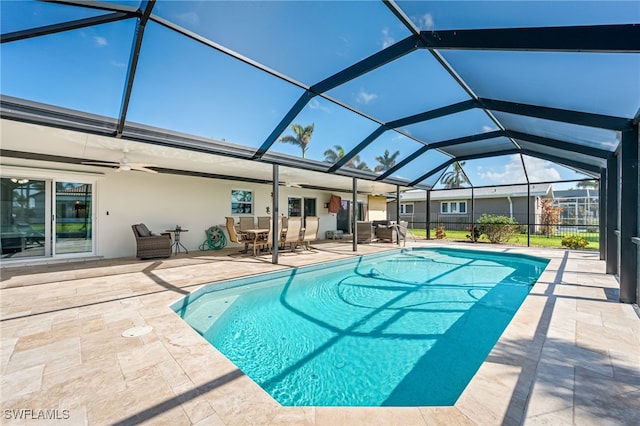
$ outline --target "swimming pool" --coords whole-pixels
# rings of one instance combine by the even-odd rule
[[[500,336],[546,266],[549,260],[529,256],[458,249],[440,248],[401,250],[217,283],[202,288],[171,307],[208,341],[281,404],[287,406],[430,406],[453,405]]]

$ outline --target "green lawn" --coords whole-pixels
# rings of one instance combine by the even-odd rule
[[[530,246],[556,247],[563,248],[561,244],[562,237],[547,237],[539,235],[530,235]],[[446,231],[446,240],[465,241],[470,241],[466,236],[468,232],[464,231]],[[527,234],[518,234],[509,240],[509,244],[527,245]],[[599,250],[599,241],[591,235],[586,237],[590,244],[584,249],[589,250]],[[418,238],[426,238],[426,229],[412,229],[411,232]],[[481,236],[480,241],[482,243],[489,243],[485,236]],[[431,238],[435,240],[435,230],[431,230]]]

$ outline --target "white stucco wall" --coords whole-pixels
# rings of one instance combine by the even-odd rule
[[[268,215],[267,208],[272,209],[271,195],[272,189],[271,184],[255,184],[236,181],[164,174],[154,174],[138,172],[118,172],[108,169],[101,169],[99,174],[83,174],[80,167],[41,162],[23,161],[19,167],[12,167],[12,174],[23,175],[36,179],[91,183],[95,185],[94,213],[93,224],[96,254],[105,258],[130,257],[135,255],[135,240],[131,228],[132,224],[143,222],[154,232],[163,232],[178,225],[189,231],[181,235],[181,241],[188,250],[196,250],[205,239],[205,229],[213,225],[221,225],[224,229],[225,217],[231,214],[231,189],[251,190],[254,194],[254,217]],[[281,186],[279,190],[279,214],[287,215],[288,197],[315,198],[317,214],[320,218],[319,239],[323,239],[326,230],[336,230],[336,214],[330,214],[324,206],[328,202],[332,192]],[[345,200],[351,200],[351,193],[334,192]],[[361,195],[358,200],[367,205],[367,195]],[[87,256],[87,252],[77,256]],[[47,170],[42,166],[53,167]],[[51,172],[56,166],[60,169]]]
[[[231,189],[250,190],[254,192],[254,217],[269,215],[266,208],[272,209],[271,194],[272,186],[268,185],[205,178],[160,174],[132,173],[118,173],[110,172],[98,183],[96,208],[97,254],[109,258],[135,255],[135,240],[129,225],[143,221],[153,232],[161,232],[179,225],[190,231],[181,235],[181,241],[188,250],[196,250],[206,237],[204,230],[213,225],[219,225],[224,228],[225,218],[231,214]],[[279,213],[286,215],[288,198],[293,197],[316,198],[316,211],[320,218],[319,239],[324,239],[325,231],[336,229],[336,214],[330,214],[324,206],[329,200],[331,192],[284,187],[279,188]],[[342,199],[349,199],[348,194],[340,193]],[[362,195],[358,199],[366,203],[366,196]]]

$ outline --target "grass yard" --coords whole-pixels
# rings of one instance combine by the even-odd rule
[[[563,248],[561,244],[562,237],[547,237],[540,235],[531,235],[530,236],[530,246],[554,247]],[[470,241],[466,236],[468,232],[464,231],[446,231],[446,240],[461,241]],[[527,234],[517,234],[509,240],[509,244],[522,245],[527,246]],[[589,241],[589,245],[584,250],[599,250],[599,242],[596,236],[589,235],[584,237]],[[426,229],[412,229],[411,232],[418,238],[426,238]],[[480,239],[478,243],[490,243],[484,234]],[[435,240],[435,230],[431,229],[431,238]]]

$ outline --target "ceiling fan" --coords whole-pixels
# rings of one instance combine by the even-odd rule
[[[302,184],[287,182],[281,182],[280,184],[286,187],[300,188],[304,188],[300,185]]]
[[[129,171],[133,170],[151,173],[158,173],[158,172],[147,167],[159,167],[155,164],[141,163],[131,163],[127,157],[128,149],[124,148],[123,151],[123,157],[117,162],[103,162],[83,161],[82,164],[91,165],[108,166],[116,168],[116,172],[125,171]]]
[[[283,174],[281,177],[283,178],[279,181],[279,183],[281,186],[297,188],[303,188],[301,183],[292,182],[288,180],[286,175]]]

